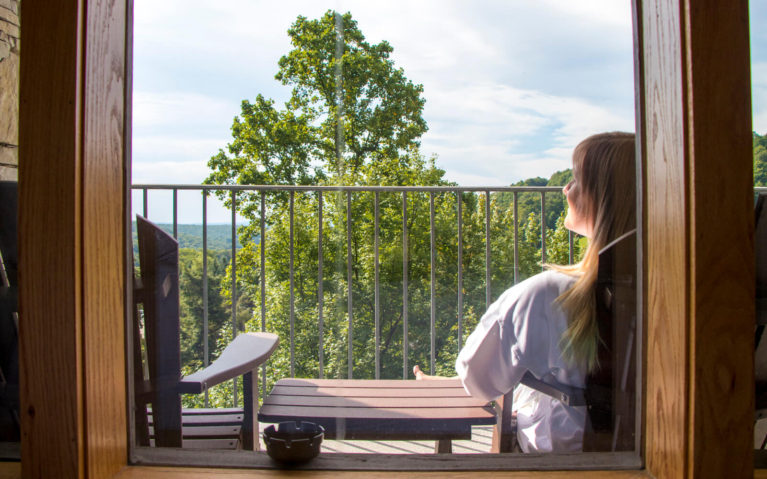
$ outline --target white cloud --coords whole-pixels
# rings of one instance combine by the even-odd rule
[[[457,88],[434,95],[438,99],[427,108],[426,116],[430,121],[430,131],[423,137],[422,150],[426,153],[436,152],[439,157],[438,164],[449,172],[469,168],[473,173],[462,177],[493,178],[492,185],[508,184],[531,176],[547,176],[555,171],[569,167],[571,151],[579,141],[594,133],[612,130],[634,131],[632,112],[622,115],[579,98],[562,97],[495,84],[479,84],[461,88]],[[530,146],[531,138],[542,138]],[[521,148],[530,152],[520,153]]]
[[[464,169],[449,169],[445,176],[447,180],[456,182],[462,186],[508,186],[512,183],[520,180],[539,176],[548,177],[551,173],[565,169],[570,167],[570,151],[563,157],[555,157],[523,155],[495,156],[492,161],[483,166],[482,172],[468,172]]]
[[[263,0],[235,0],[215,2],[169,0],[157,3],[136,1],[134,136],[134,176],[170,183],[177,170],[169,165],[183,164],[185,182],[207,176],[206,160],[229,141],[229,129],[241,101],[262,93],[279,101],[286,98],[289,90],[274,80],[279,57],[291,49],[286,31],[299,13],[315,19],[329,8],[351,12],[369,42],[389,41],[394,48],[393,59],[411,81],[424,85],[427,103],[424,115],[431,129],[422,140],[422,154],[439,154],[438,165],[446,170],[448,178],[504,184],[531,176],[544,176],[568,166],[571,147],[589,133],[609,129],[633,129],[633,89],[630,2],[613,0],[566,2],[548,0],[537,2],[490,0],[473,4],[451,0],[370,2],[366,0],[338,0],[325,4],[310,0],[275,2]],[[141,165],[159,160],[169,163],[166,168]]]
[[[552,13],[570,17],[574,16],[579,18],[572,21],[586,21],[593,25],[604,25],[615,26],[623,28],[631,28],[632,22],[631,2],[627,0],[615,1],[617,0],[584,0],[572,1],[550,0],[541,0],[541,2]]]
[[[134,93],[133,112],[134,132],[132,140],[133,183],[200,183],[209,173],[206,162],[230,141],[229,128],[239,109],[235,102],[196,93],[180,92],[148,92],[138,91]]]
[[[133,119],[135,127],[152,131],[159,127],[170,128],[181,131],[202,127],[206,129],[213,125],[218,125],[217,129],[226,131],[231,125],[233,119],[240,111],[238,102],[230,98],[214,97],[195,92],[171,91],[164,91],[156,92],[141,90],[136,90],[133,96]]]
[[[447,171],[445,175],[445,179],[456,183],[462,186],[506,186],[498,183],[497,179],[491,176],[481,175],[464,172],[457,170]]]
[[[201,184],[204,179],[208,176],[207,160],[169,161],[159,160],[161,161],[151,161],[133,162],[132,175],[132,184]]]

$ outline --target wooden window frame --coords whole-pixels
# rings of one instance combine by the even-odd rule
[[[627,471],[535,472],[473,472],[473,477],[753,477],[753,338],[754,310],[753,220],[748,2],[744,0],[637,0],[638,126],[643,159],[642,221],[644,312],[643,470]],[[78,0],[71,2],[21,1],[22,37],[19,146],[20,214],[20,324],[22,463],[0,465],[2,477],[185,477],[271,477],[283,474],[273,470],[228,470],[129,465],[124,345],[127,186],[130,143],[126,101],[130,96],[130,0]],[[465,477],[465,473],[379,471],[370,477]],[[357,477],[358,472],[316,471],[314,477]]]

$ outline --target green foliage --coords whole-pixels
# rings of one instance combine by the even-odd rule
[[[547,193],[545,197],[546,227],[550,229],[554,229],[558,218],[565,209],[566,202],[563,195],[557,193],[555,194]],[[572,172],[569,168],[565,170],[556,172],[548,179],[538,177],[526,179],[513,184],[513,186],[560,186],[564,187],[572,178]],[[517,196],[519,215],[520,218],[527,218],[531,212],[540,216],[541,206],[541,198],[540,193],[518,193]],[[513,205],[514,194],[500,193],[497,201],[499,206],[504,209],[508,208]]]
[[[354,378],[376,377],[376,350],[380,351],[380,377],[402,377],[405,349],[409,367],[417,363],[430,372],[432,327],[434,334],[434,373],[452,375],[460,343],[474,327],[488,305],[513,283],[541,271],[541,210],[540,193],[519,193],[516,219],[512,194],[408,193],[405,216],[402,192],[380,192],[377,196],[379,215],[374,215],[375,193],[326,191],[321,196],[316,192],[265,192],[265,235],[261,236],[261,193],[239,193],[237,210],[248,222],[238,230],[241,247],[237,252],[237,329],[275,331],[282,344],[267,365],[267,386],[280,377],[349,377],[349,350]],[[419,137],[425,132],[423,88],[410,82],[390,58],[392,47],[384,41],[377,45],[368,44],[349,13],[343,15],[337,29],[336,15],[330,11],[317,21],[299,17],[288,31],[293,49],[280,59],[276,79],[293,88],[290,100],[279,110],[271,100],[258,95],[253,103],[245,101],[232,127],[233,141],[210,160],[209,184],[239,184],[433,186],[449,185],[434,157],[426,158],[419,151]],[[210,253],[209,303],[215,310],[210,342],[214,357],[231,335],[230,259]],[[560,193],[546,194],[547,261],[567,261],[568,236],[562,224],[565,204]],[[184,364],[191,368],[200,361],[199,301],[184,297]],[[183,272],[190,290],[182,295],[200,295],[197,281],[201,255],[184,254]],[[524,185],[564,185],[571,175],[568,169],[551,177],[525,180]],[[211,392],[211,403],[225,405],[232,388],[231,383]],[[461,206],[461,244],[458,232],[458,202]],[[492,260],[487,272],[487,237]],[[486,228],[485,211],[490,210],[489,232]],[[519,231],[515,257],[515,229]],[[462,309],[457,305],[460,287]],[[379,298],[378,325],[375,305]]]
[[[754,186],[767,186],[767,135],[759,135],[755,132],[753,132],[753,162]]]
[[[203,256],[201,250],[185,249],[179,250],[179,289],[187,294],[180,295],[180,305],[181,355],[182,363],[197,370],[203,366],[204,361],[202,352],[204,348],[202,331],[204,298],[203,273]],[[230,257],[227,251],[221,252],[208,251],[207,258],[207,302],[209,326],[208,345],[210,351],[215,351],[215,347],[227,314],[222,294],[225,269]]]
[[[556,222],[556,228],[552,230],[547,230],[546,243],[547,258],[546,262],[550,264],[557,264],[561,265],[579,262],[582,258],[587,245],[587,239],[569,231],[564,226],[564,221],[566,214],[566,210],[563,210]],[[570,238],[572,235],[572,261],[570,261]]]
[[[201,369],[205,365],[203,332],[204,316],[203,255],[200,249],[181,248],[179,252],[180,326],[180,337],[182,373],[186,375]],[[205,267],[207,274],[207,309],[209,362],[215,360],[232,338],[231,309],[231,280],[229,267],[231,256],[230,250],[208,250]],[[210,403],[211,407],[232,407],[232,382],[217,386],[209,391]],[[238,330],[243,330],[245,319],[242,314],[249,316],[251,305],[245,301],[239,301],[238,306]],[[183,400],[184,407],[202,407],[204,403],[204,395],[184,395]]]
[[[572,169],[567,169],[561,171],[555,172],[550,178],[546,184],[549,186],[560,186],[564,187],[572,178]]]

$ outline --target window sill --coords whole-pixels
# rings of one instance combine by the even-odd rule
[[[479,471],[492,473],[536,470],[555,471],[595,469],[606,471],[628,471],[635,473],[642,469],[641,459],[634,452],[617,452],[612,453],[544,454],[423,454],[401,455],[373,454],[322,454],[305,467],[297,467],[292,469],[316,472],[347,470],[356,471],[398,473],[409,473],[416,471],[439,473],[456,473],[460,471]],[[130,462],[138,467],[163,465],[172,467],[211,468],[224,467],[229,468],[276,471],[275,464],[264,452],[232,451],[204,451],[188,449],[136,447],[133,452]]]
[[[128,466],[116,475],[114,479],[151,479],[155,478],[172,479],[194,479],[221,478],[232,479],[290,477],[300,476],[322,479],[348,479],[360,477],[360,471],[296,471],[274,470],[250,470],[173,467],[141,466]],[[618,478],[623,479],[649,478],[653,477],[644,471],[581,471],[577,472],[567,471],[542,471],[538,472],[526,471],[515,471],[457,472],[433,471],[416,472],[410,471],[401,472],[367,471],[364,476],[371,479],[381,478],[466,478],[470,475],[472,479],[509,478],[521,479],[532,478],[555,478],[580,479],[591,478],[595,479]]]

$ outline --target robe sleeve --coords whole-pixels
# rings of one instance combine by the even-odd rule
[[[496,399],[514,388],[528,369],[539,378],[548,369],[549,329],[548,315],[555,296],[551,294],[544,274],[540,274],[509,289],[495,302],[491,305],[467,340],[456,361],[456,370],[467,392],[472,396],[488,400]]]

